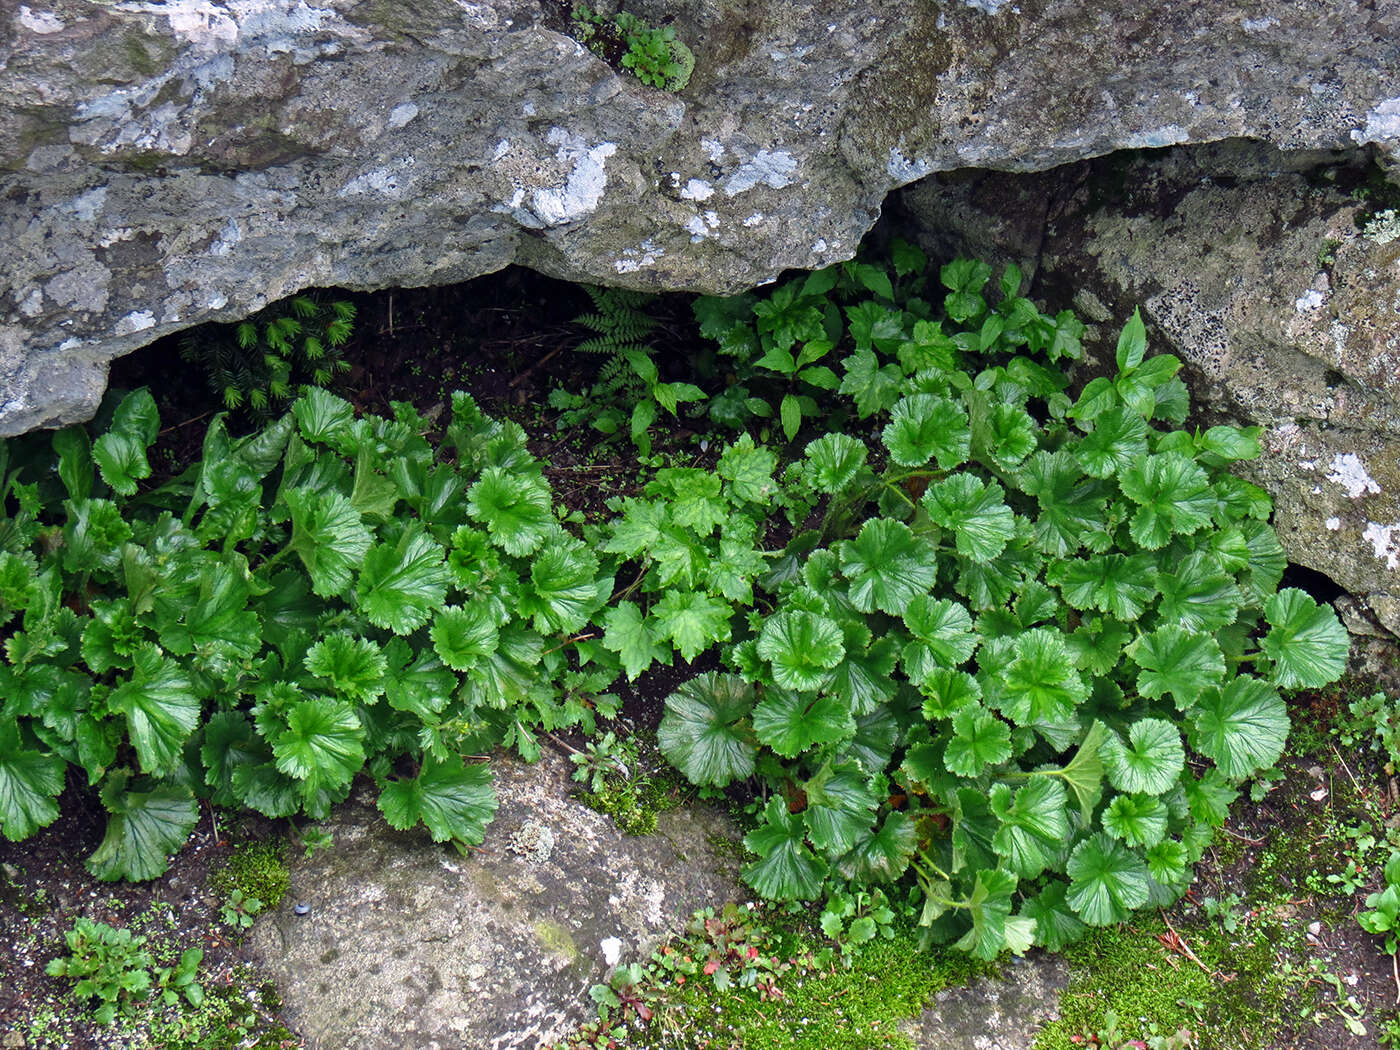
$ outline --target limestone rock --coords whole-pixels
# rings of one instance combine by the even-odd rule
[[[325,823],[334,835],[333,848],[291,861],[291,890],[280,909],[253,928],[252,949],[274,977],[291,1021],[312,1046],[361,1050],[416,1050],[452,1046],[499,1050],[535,1047],[563,1037],[592,1014],[587,988],[603,979],[612,961],[644,958],[656,943],[680,929],[693,910],[741,896],[730,862],[716,857],[710,843],[735,835],[730,825],[715,812],[694,808],[661,814],[661,832],[644,838],[624,838],[608,819],[569,798],[568,762],[549,750],[534,767],[502,758],[491,763],[501,806],[481,848],[464,857],[420,833],[397,833],[387,826],[369,794],[356,795]]]
[[[1362,174],[1349,165],[1237,143],[1120,157],[1110,163],[1036,176],[969,176],[911,189],[903,202],[943,245],[1020,262],[1037,270],[1036,293],[1055,303],[1073,300],[1086,320],[1098,322],[1100,358],[1111,361],[1112,339],[1134,306],[1141,305],[1157,350],[1181,357],[1199,421],[1229,421],[1264,426],[1264,455],[1240,469],[1274,496],[1276,528],[1292,561],[1324,573],[1368,604],[1373,615],[1392,632],[1400,632],[1400,226],[1393,217],[1365,218],[1374,208],[1345,189]],[[1013,213],[1005,203],[1025,202]]]
[[[109,359],[196,322],[234,319],[309,285],[357,289],[455,282],[518,262],[561,276],[655,289],[738,290],[792,267],[816,267],[851,255],[891,189],[934,172],[973,167],[1034,171],[1120,149],[1253,136],[1289,150],[1400,144],[1400,0],[1361,5],[1272,0],[1246,12],[1235,3],[1128,0],[1108,12],[1075,0],[685,0],[628,5],[651,23],[670,22],[698,59],[688,88],[673,96],[616,73],[570,38],[563,0],[34,0],[0,5],[0,235],[6,247],[0,284],[0,435],[80,419],[94,409]]]
[[[1004,972],[994,979],[980,979],[968,985],[949,988],[939,992],[921,1014],[900,1027],[919,1050],[1032,1050],[1038,1028],[1044,1023],[1057,1019],[1060,997],[1069,982],[1069,968],[1063,957],[1037,952],[1010,960]]]

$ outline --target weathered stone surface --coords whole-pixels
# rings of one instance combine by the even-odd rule
[[[771,0],[646,0],[631,6],[646,19],[671,22],[699,59],[687,90],[670,96],[618,75],[564,34],[563,4],[550,0],[167,0],[5,0],[0,11],[0,230],[6,248],[0,303],[0,434],[73,420],[92,410],[106,360],[201,320],[236,318],[308,285],[362,288],[455,282],[516,261],[562,276],[645,287],[732,291],[793,267],[814,267],[848,256],[878,215],[886,191],[930,173],[974,166],[1033,171],[1118,149],[1253,136],[1287,149],[1400,144],[1400,0],[1358,4],[1127,1],[1106,12],[1075,0]]]
[[[1069,981],[1069,969],[1063,957],[1037,952],[1012,960],[998,979],[981,979],[966,986],[950,988],[938,993],[922,1014],[901,1026],[902,1031],[912,1040],[917,1050],[1031,1050],[1040,1025],[1058,1018],[1059,999]]]
[[[290,893],[278,912],[256,925],[251,946],[276,979],[291,1019],[310,1045],[328,1050],[421,1050],[456,1046],[495,1050],[536,1047],[562,1037],[592,1014],[587,989],[606,975],[610,948],[613,962],[644,957],[657,941],[679,930],[694,909],[743,896],[730,864],[715,855],[710,844],[735,834],[725,818],[697,807],[663,814],[657,836],[624,838],[608,819],[569,798],[568,762],[550,750],[534,767],[500,758],[491,763],[501,806],[481,848],[465,858],[419,834],[398,834],[387,826],[368,795],[355,797],[325,824],[334,834],[334,848],[292,862]],[[307,915],[294,914],[297,902],[311,906]]]
[[[1054,303],[1073,298],[1085,319],[1097,322],[1101,357],[1111,361],[1112,340],[1133,307],[1140,304],[1160,350],[1182,357],[1195,408],[1206,423],[1226,419],[1264,426],[1264,456],[1242,469],[1275,498],[1275,524],[1291,560],[1326,574],[1367,603],[1372,613],[1392,631],[1400,632],[1400,222],[1383,218],[1366,223],[1367,205],[1339,186],[1358,176],[1356,168],[1315,166],[1324,157],[1281,154],[1246,143],[1147,153],[1121,162],[1033,176],[969,175],[910,188],[903,201],[941,246],[1019,262],[1036,272],[1036,292]]]

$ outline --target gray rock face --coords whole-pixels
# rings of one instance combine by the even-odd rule
[[[937,994],[922,1013],[900,1027],[919,1050],[1031,1050],[1040,1025],[1058,1018],[1059,1001],[1069,981],[1069,968],[1063,957],[1036,952],[1024,957],[1013,957],[998,979],[980,979],[967,986],[949,988]]]
[[[1253,136],[1287,149],[1400,144],[1400,0],[1355,4],[1125,1],[1110,12],[1073,0],[771,0],[649,0],[629,6],[653,22],[670,21],[699,60],[687,90],[670,96],[616,73],[570,39],[558,0],[38,0],[0,4],[0,235],[6,247],[0,284],[0,435],[80,419],[93,410],[110,358],[204,320],[237,318],[308,285],[357,289],[455,282],[518,262],[561,276],[657,289],[738,290],[791,267],[816,267],[851,255],[891,189],[931,173],[971,166],[1033,171],[1118,149]]]
[[[1141,305],[1157,350],[1182,357],[1195,408],[1206,423],[1228,420],[1265,427],[1263,457],[1241,469],[1275,498],[1275,525],[1292,561],[1323,572],[1362,600],[1385,627],[1400,633],[1400,222],[1393,213],[1367,218],[1372,209],[1342,187],[1360,174],[1355,168],[1310,166],[1325,158],[1283,154],[1239,143],[1147,154],[1092,172],[1069,170],[1039,176],[971,175],[913,186],[903,200],[941,248],[1019,261],[1036,272],[1036,290],[1054,303],[1074,298],[1082,316],[1098,324],[1100,357],[1111,362],[1112,340],[1134,306]]]
[[[625,839],[607,819],[569,798],[568,763],[549,750],[535,767],[499,758],[491,762],[501,806],[481,848],[465,858],[419,834],[400,834],[389,828],[367,795],[340,807],[326,825],[334,834],[334,848],[291,863],[291,891],[278,912],[256,925],[250,945],[276,981],[292,1022],[312,1046],[332,1050],[420,1050],[457,1046],[496,1050],[532,1049],[559,1040],[592,1015],[587,988],[602,979],[613,962],[644,958],[658,941],[679,930],[694,909],[738,898],[744,892],[734,879],[730,861],[715,857],[710,844],[735,834],[716,813],[696,808],[662,814],[660,834]],[[298,903],[310,905],[305,915],[294,913]]]

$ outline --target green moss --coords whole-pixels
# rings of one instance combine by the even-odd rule
[[[576,944],[569,932],[560,924],[548,919],[540,919],[533,926],[537,941],[549,952],[571,963],[579,959],[579,952]]]
[[[281,842],[264,841],[238,844],[224,866],[211,873],[209,881],[212,888],[226,899],[235,890],[241,890],[244,896],[261,900],[264,911],[276,908],[288,891],[290,879],[284,860],[285,844]]]
[[[954,952],[920,950],[915,929],[901,928],[888,940],[878,940],[852,949],[849,969],[837,965],[818,972],[791,971],[779,980],[780,997],[765,1000],[749,989],[720,992],[703,976],[683,986],[678,1005],[658,1012],[656,1021],[641,1038],[627,1043],[636,1050],[698,1046],[742,1048],[748,1050],[872,1050],[877,1047],[912,1050],[912,1041],[898,1030],[900,1023],[918,1015],[937,992],[1000,972],[997,966]],[[785,947],[797,950],[818,950],[827,943],[805,933],[793,937]]]
[[[1042,1030],[1035,1043],[1036,1050],[1073,1050],[1084,1045],[1083,1038],[1104,1031],[1114,1014],[1126,1038],[1142,1038],[1152,1033],[1171,1034],[1184,1028],[1195,1033],[1195,1050],[1226,1050],[1265,1045],[1298,1006],[1298,990],[1280,973],[1281,925],[1264,919],[1231,936],[1212,923],[1176,928],[1201,964],[1168,949],[1159,938],[1171,939],[1173,933],[1160,918],[1092,932],[1086,939],[1066,950],[1072,978],[1060,1002],[1060,1019]]]

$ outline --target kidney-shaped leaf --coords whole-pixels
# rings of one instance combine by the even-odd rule
[[[1333,682],[1344,672],[1349,649],[1348,635],[1330,608],[1318,605],[1308,594],[1296,588],[1286,588],[1270,598],[1265,607],[1265,616],[1271,627],[1263,642],[1264,651],[1273,664],[1273,679],[1282,688],[1316,688]]]
[[[805,844],[805,830],[802,816],[791,814],[782,798],[774,797],[764,811],[764,823],[744,837],[744,845],[761,858],[742,872],[744,879],[769,900],[813,899],[819,894],[826,873],[824,867]]]
[[[1272,766],[1283,753],[1289,725],[1286,708],[1278,694],[1264,682],[1248,676],[1240,676],[1222,689],[1211,688],[1199,699],[1194,715],[1194,731],[1192,742],[1194,748],[1213,760],[1223,775],[1232,780],[1239,780],[1262,768]]]
[[[479,844],[498,806],[498,801],[493,789],[489,767],[483,764],[466,765],[459,756],[451,755],[441,762],[428,757],[416,778],[392,781],[383,788],[377,805],[390,825],[399,830],[409,830],[421,819],[436,843],[452,840],[468,844]]]

